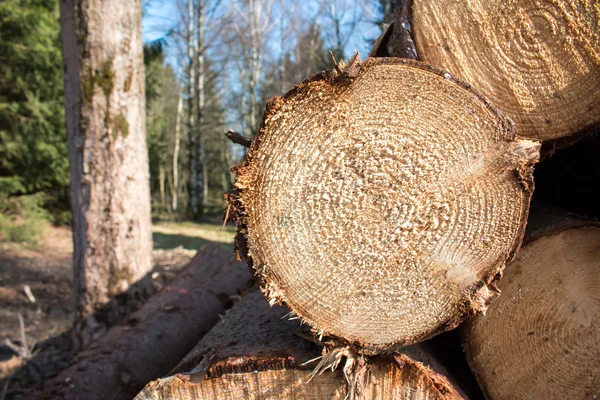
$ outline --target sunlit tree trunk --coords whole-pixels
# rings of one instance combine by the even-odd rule
[[[188,118],[189,158],[189,164],[188,203],[188,214],[195,215],[199,202],[198,194],[197,175],[198,168],[197,165],[198,160],[197,153],[196,117],[197,115],[196,109],[197,103],[195,78],[196,80],[195,63],[195,50],[194,19],[194,4],[193,0],[188,0],[188,57],[188,68],[187,72],[188,78]]]
[[[73,218],[75,300],[77,307],[74,335],[75,345],[79,348],[88,343],[105,330],[105,321],[100,310],[114,297],[128,290],[131,284],[141,279],[151,268],[152,247],[148,158],[146,143],[144,67],[143,61],[140,0],[128,2],[113,0],[62,0],[60,4],[65,83],[65,99],[71,175],[71,198]]]
[[[159,186],[160,200],[160,204],[161,210],[165,210],[167,208],[166,197],[165,185],[166,175],[166,170],[165,166],[161,160],[161,164],[159,166]]]
[[[208,177],[206,165],[205,148],[204,122],[205,106],[205,89],[206,73],[205,68],[204,13],[204,7],[203,0],[198,0],[197,53],[197,80],[197,94],[198,98],[197,109],[197,153],[198,157],[197,164],[197,181],[198,203],[195,215],[200,217],[203,213],[208,192]]]
[[[173,212],[176,212],[178,208],[179,180],[179,156],[180,146],[181,128],[181,124],[183,117],[183,79],[180,83],[177,112],[174,143],[174,147],[172,165],[172,171],[173,175],[172,184],[172,203],[171,207]]]

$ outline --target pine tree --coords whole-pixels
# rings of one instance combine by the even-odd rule
[[[60,43],[58,0],[5,0],[0,3],[0,189],[1,194],[28,194],[44,190],[60,198],[67,204],[69,178],[69,171],[63,101],[63,85]]]

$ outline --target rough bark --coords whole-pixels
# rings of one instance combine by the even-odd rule
[[[590,128],[600,126],[600,27],[600,9],[595,1],[563,0],[556,1],[522,0],[412,0],[412,28],[417,51],[421,60],[445,68],[469,82],[486,96],[502,111],[515,121],[517,130],[524,137],[546,141],[568,142],[590,132]]]
[[[386,25],[382,33],[373,46],[369,55],[372,57],[396,57],[414,59],[418,59],[418,57],[412,36],[411,31],[409,0],[400,0],[400,6],[395,12],[390,23]]]
[[[96,312],[113,297],[124,292],[151,269],[152,240],[151,235],[148,157],[146,146],[144,76],[141,30],[141,6],[139,0],[128,3],[115,0],[61,0],[61,31],[65,72],[65,98],[71,174],[71,199],[73,218],[75,296],[77,305],[75,329],[75,344],[80,346],[90,342],[104,330],[103,317]]]
[[[425,339],[454,327],[471,313],[484,310],[494,287],[487,287],[519,248],[532,190],[532,165],[538,158],[539,143],[515,138],[510,122],[465,83],[444,72],[414,61],[389,58],[371,58],[362,63],[356,55],[350,64],[337,65],[335,70],[313,76],[283,97],[271,99],[260,132],[238,170],[234,189],[228,197],[240,232],[236,240],[238,253],[252,262],[269,301],[284,303],[321,336],[329,336],[367,353],[387,352]]]
[[[124,399],[130,399],[143,388],[146,383],[169,372],[219,319],[219,314],[223,313],[232,303],[230,297],[238,295],[252,278],[245,263],[235,262],[230,252],[217,244],[209,244],[202,249],[176,279],[145,303],[142,308],[127,319],[123,324],[115,326],[85,351],[79,354],[75,362],[53,380],[45,384],[42,390],[24,396],[29,399]]]
[[[137,400],[241,398],[246,399],[288,399],[311,398],[345,399],[348,392],[348,385],[341,369],[325,372],[309,380],[314,363],[304,364],[321,354],[315,344],[301,338],[307,331],[298,322],[286,319],[287,310],[279,306],[270,309],[260,292],[254,292],[244,297],[197,345],[172,372],[172,376],[149,383],[136,398]],[[458,399],[463,398],[444,376],[406,355],[371,358],[365,361],[364,370],[365,381],[361,395],[356,397],[367,399]],[[412,352],[433,361],[423,349],[416,349]]]
[[[542,208],[533,207],[525,244],[516,258],[505,270],[505,275],[498,285],[502,292],[484,316],[476,317],[465,329],[464,343],[469,362],[486,396],[495,399],[590,399],[600,396],[600,277],[598,266],[600,255],[600,224]]]

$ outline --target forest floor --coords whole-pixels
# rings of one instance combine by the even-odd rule
[[[72,239],[70,227],[49,227],[40,243],[35,247],[14,243],[0,243],[0,400],[14,398],[29,386],[42,382],[66,367],[72,357],[71,350],[70,330],[74,314],[72,287]],[[232,247],[234,232],[232,227],[223,228],[217,223],[198,224],[189,222],[177,223],[161,222],[153,225],[154,253],[154,269],[152,275],[154,288],[158,289],[175,276],[178,271],[189,262],[199,248],[209,242],[219,242],[228,247]]]

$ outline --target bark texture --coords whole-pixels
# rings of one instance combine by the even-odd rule
[[[74,267],[77,318],[74,331],[77,344],[83,345],[91,341],[103,331],[102,316],[94,314],[113,297],[126,291],[132,283],[141,279],[151,268],[152,241],[151,230],[148,158],[146,146],[144,76],[141,30],[141,5],[139,0],[127,3],[115,0],[62,0],[60,5],[64,64],[65,68],[65,96],[71,177],[71,201],[73,213]]]
[[[239,295],[251,279],[251,275],[245,263],[236,262],[229,251],[216,244],[209,244],[198,253],[187,268],[169,285],[146,302],[142,309],[130,316],[125,323],[115,326],[85,351],[79,354],[75,362],[52,381],[46,383],[40,391],[24,396],[29,399],[89,399],[130,399],[143,388],[146,383],[169,372],[208,330],[219,320],[219,316],[232,304],[230,297]]]
[[[313,398],[344,399],[348,394],[348,386],[342,370],[326,372],[309,380],[314,363],[303,364],[307,361],[319,356],[319,351],[314,343],[305,340],[300,336],[307,332],[298,322],[286,319],[287,310],[279,306],[270,308],[259,291],[246,296],[228,312],[221,322],[211,330],[172,372],[172,376],[152,382],[137,396],[136,400],[163,399],[208,399],[223,398],[258,399],[290,399]],[[446,378],[406,355],[369,359],[364,366],[364,384],[359,399],[461,399],[462,397]]]
[[[372,57],[394,57],[414,59],[417,60],[418,56],[412,36],[410,18],[410,8],[409,6],[410,0],[399,0],[399,7],[395,12],[391,21],[385,28],[380,36],[374,44],[369,55]]]
[[[547,209],[532,208],[532,220],[525,244],[516,259],[506,268],[504,278],[497,284],[503,293],[490,307],[485,316],[474,318],[465,331],[465,347],[470,365],[487,397],[491,399],[592,399],[600,396],[600,273],[598,266],[600,255],[600,224],[575,218],[571,215],[559,215]]]
[[[235,186],[229,197],[239,229],[237,244],[239,254],[252,262],[270,303],[283,302],[321,337],[326,335],[367,354],[390,351],[425,339],[457,325],[470,313],[485,310],[490,284],[518,248],[522,237],[532,188],[532,165],[537,161],[539,143],[515,138],[510,122],[465,83],[428,65],[409,60],[390,58],[369,59],[362,63],[356,55],[350,63],[337,65],[335,70],[311,77],[283,97],[271,99],[259,133],[238,171]]]
[[[515,121],[519,134],[532,139],[548,141],[572,141],[572,137],[589,133],[589,128],[600,125],[600,52],[600,9],[597,2],[581,0],[412,0],[412,16],[414,40],[420,60],[445,68],[469,82],[486,96],[502,111]]]

